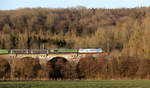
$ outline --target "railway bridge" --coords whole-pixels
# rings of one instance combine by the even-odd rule
[[[78,62],[80,59],[81,58],[85,57],[89,55],[92,55],[93,57],[97,57],[99,54],[103,52],[101,49],[35,49],[29,50],[25,49],[27,50],[19,49],[14,49],[12,50],[0,50],[0,57],[1,57],[5,59],[9,61],[7,62],[12,62],[12,60],[17,59],[26,58],[24,57],[38,58],[41,64],[43,63],[47,63],[45,62],[50,61],[56,59],[62,58],[66,60],[66,61],[78,63]]]
[[[71,62],[78,63],[80,59],[86,57],[87,56],[91,56],[96,57],[100,55],[100,53],[54,53],[56,54],[52,53],[54,54],[4,54],[0,55],[0,57],[5,59],[11,64],[14,59],[21,59],[27,57],[36,58],[34,59],[39,59],[40,64],[44,64],[48,62],[49,61],[53,61],[51,60],[62,58],[69,62]]]
[[[62,74],[60,74],[61,66],[65,64],[67,62],[75,63],[73,65],[77,66],[78,63],[80,59],[85,57],[87,56],[91,56],[95,57],[99,56],[102,52],[102,50],[100,49],[63,49],[47,50],[43,49],[42,51],[41,49],[35,50],[20,50],[16,49],[18,50],[0,50],[0,58],[2,58],[6,59],[9,63],[12,69],[14,69],[14,65],[16,60],[24,58],[31,58],[38,59],[39,62],[41,66],[47,66],[51,65],[54,72],[53,73],[49,73],[49,76],[51,76],[55,78],[61,78]],[[13,73],[13,70],[12,71]]]

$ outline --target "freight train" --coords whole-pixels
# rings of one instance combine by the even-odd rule
[[[0,54],[44,54],[59,53],[100,53],[104,51],[101,49],[8,49],[10,50],[4,49],[0,49]]]

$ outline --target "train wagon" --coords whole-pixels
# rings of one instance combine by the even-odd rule
[[[28,53],[35,54],[48,54],[48,50],[46,49],[30,49],[32,50],[28,51]]]
[[[8,51],[11,53],[9,54],[28,54],[28,49],[12,49]]]
[[[0,54],[9,54],[9,50],[3,49],[1,49],[0,52]]]
[[[47,51],[50,53],[77,53],[78,51],[78,49],[51,49]]]

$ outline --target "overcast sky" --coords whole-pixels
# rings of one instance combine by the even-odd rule
[[[150,0],[0,0],[0,10],[7,10],[21,8],[27,8],[25,7],[32,8],[38,7],[55,8],[64,8],[78,6],[84,6],[90,8],[130,8],[137,7],[146,6],[150,6]]]

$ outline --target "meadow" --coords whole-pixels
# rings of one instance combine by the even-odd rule
[[[80,80],[72,81],[69,80],[65,81],[1,81],[0,84],[0,88],[150,88],[150,80],[102,80],[96,81]]]

